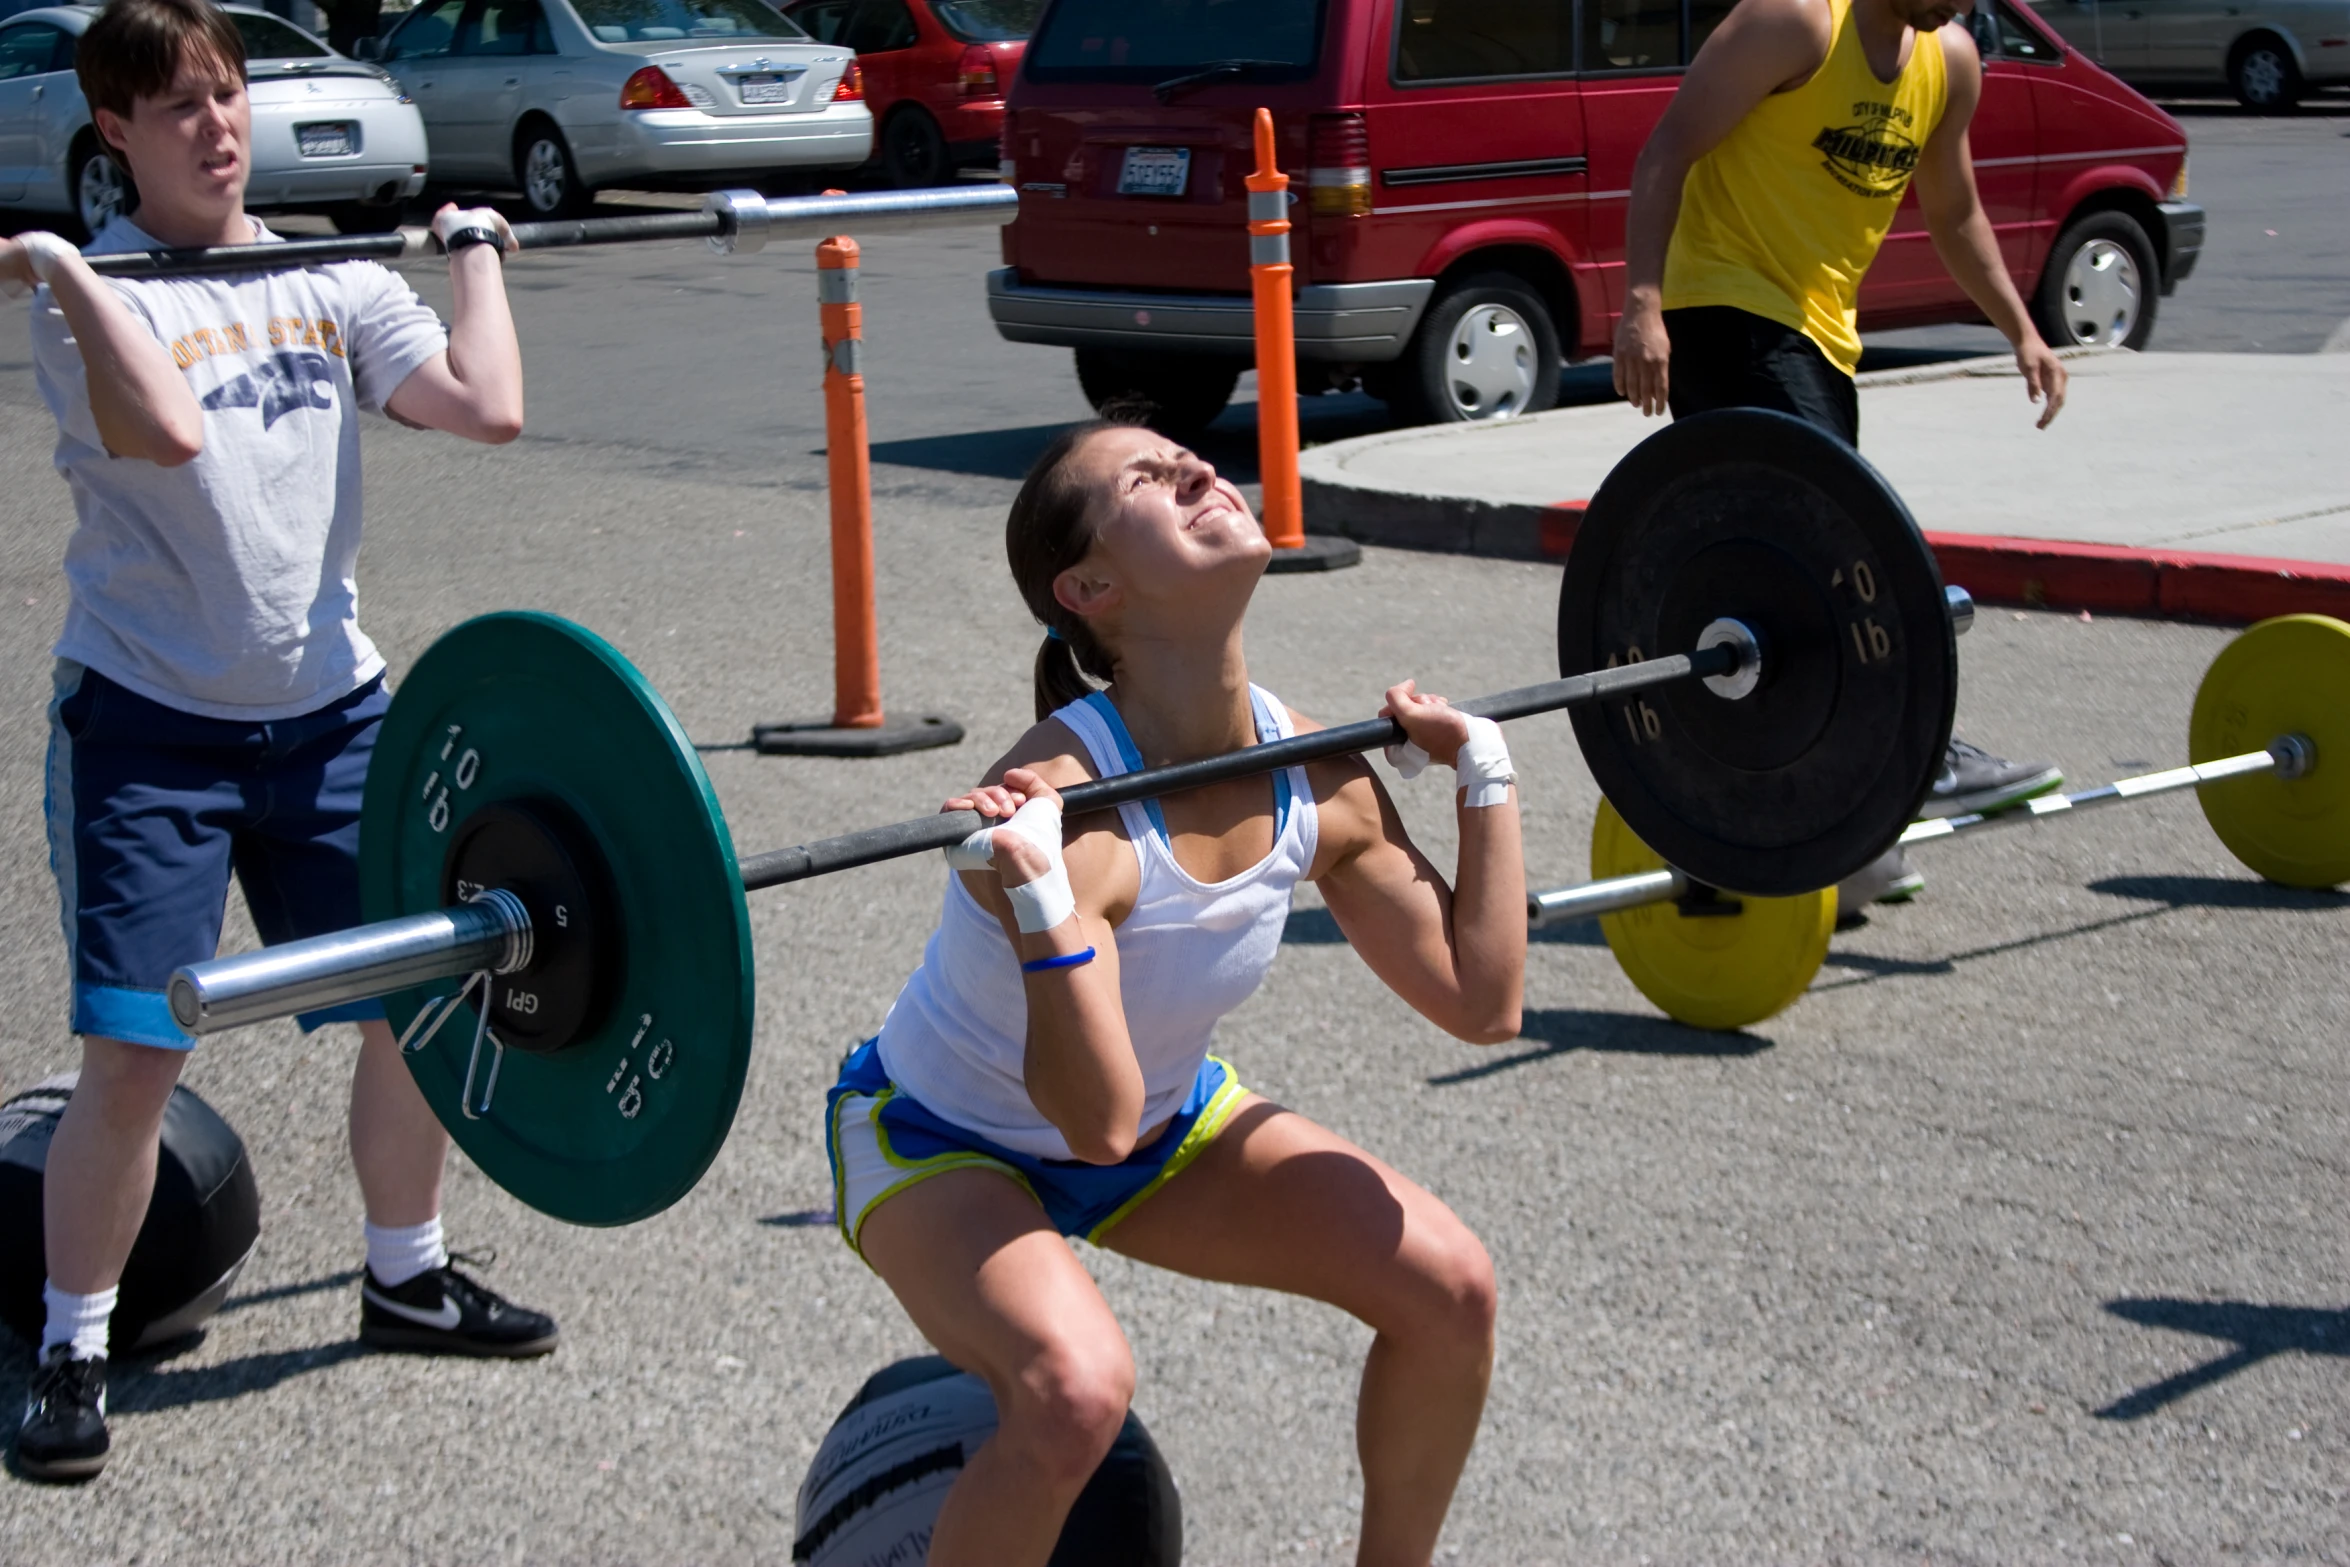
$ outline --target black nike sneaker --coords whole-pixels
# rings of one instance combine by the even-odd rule
[[[455,1260],[481,1265],[472,1258],[462,1256],[395,1286],[381,1285],[370,1272],[363,1277],[360,1339],[372,1347],[403,1352],[502,1358],[527,1358],[549,1353],[559,1345],[559,1330],[550,1316],[515,1305],[455,1268]]]
[[[107,1361],[104,1357],[71,1359],[69,1346],[60,1343],[42,1357],[28,1390],[27,1408],[19,1432],[17,1459],[22,1472],[31,1479],[60,1482],[81,1481],[95,1477],[109,1461],[110,1439],[105,1418]]]
[[[2017,763],[1998,758],[1965,741],[1953,738],[1948,745],[1944,764],[1919,815],[1924,818],[1940,818],[1977,813],[1993,813],[2058,788],[2064,780],[2061,769],[2043,762]]]

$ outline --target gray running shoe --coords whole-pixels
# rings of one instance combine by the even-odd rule
[[[1920,813],[1927,819],[2000,811],[2059,787],[2064,780],[2062,770],[2048,763],[2017,763],[1998,758],[1965,741],[1954,738],[1949,742],[1944,764]]]
[[[1837,919],[1840,924],[1856,919],[1872,903],[1904,903],[1915,897],[1924,887],[1924,876],[1910,867],[1903,848],[1898,843],[1838,885]]]

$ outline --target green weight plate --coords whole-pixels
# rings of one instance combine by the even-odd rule
[[[2253,774],[2205,785],[2197,791],[2208,822],[2229,850],[2253,871],[2279,884],[2327,888],[2350,880],[2350,624],[2323,615],[2303,614],[2272,619],[2252,626],[2221,650],[2199,686],[2190,721],[2189,758],[2198,763],[2264,749],[2283,734],[2302,734],[2315,748],[2315,764],[2298,779]]]
[[[465,622],[436,641],[401,682],[376,744],[362,811],[361,875],[366,916],[374,921],[442,907],[451,900],[449,853],[473,815],[492,805],[559,818],[592,866],[603,906],[592,911],[604,975],[585,1030],[551,1051],[505,1050],[486,1112],[471,1118],[460,1103],[477,1021],[472,1007],[459,1008],[408,1064],[432,1108],[485,1175],[532,1207],[572,1223],[617,1226],[656,1214],[689,1192],[723,1144],[736,1112],[752,1039],[754,992],[749,922],[729,833],[694,749],[665,703],[622,656],[594,634],[554,616],[510,611]],[[463,981],[445,981],[386,999],[394,1030],[404,1030],[430,998],[454,994]],[[566,934],[548,909],[533,908],[542,970],[567,972],[548,958]],[[485,1044],[474,1087],[479,1102],[494,1052]],[[501,992],[500,1014],[516,1004]]]
[[[1609,947],[1628,978],[1652,1002],[1677,1021],[1708,1030],[1735,1030],[1775,1015],[1802,995],[1824,960],[1835,920],[1836,890],[1830,888],[1779,898],[1726,894],[1738,905],[1735,913],[1690,914],[1674,903],[1661,903],[1603,916],[1600,923]],[[1665,862],[1636,837],[1608,801],[1602,801],[1594,825],[1590,863],[1595,881],[1661,869]]]
[[[1852,448],[1796,418],[1774,412],[1739,408],[1679,419],[1626,454],[1598,490],[1580,526],[1562,578],[1558,653],[1563,676],[1691,650],[1715,618],[1739,620],[1759,639],[1762,666],[1756,688],[1736,700],[1694,679],[1573,711],[1576,736],[1599,787],[1639,837],[1696,881],[1777,897],[1835,884],[1891,845],[1913,817],[1941,767],[1954,713],[1958,657],[1938,566],[1898,495]]]

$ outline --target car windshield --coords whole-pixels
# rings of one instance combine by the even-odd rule
[[[573,0],[574,6],[593,37],[607,43],[693,39],[752,39],[801,40],[808,36],[797,25],[758,0]]]
[[[1061,0],[1050,9],[1028,49],[1023,69],[1037,79],[1160,82],[1210,69],[1234,81],[1294,80],[1311,75],[1318,61],[1324,0]]]
[[[1023,40],[1033,32],[1045,0],[932,0],[932,11],[944,28],[960,42],[994,42]]]
[[[242,12],[230,12],[229,16],[241,37],[248,60],[313,59],[330,57],[330,50],[298,29],[273,17]]]

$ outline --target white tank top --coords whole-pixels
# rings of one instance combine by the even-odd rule
[[[1195,880],[1176,863],[1157,801],[1123,804],[1119,811],[1139,864],[1139,894],[1117,934],[1123,1009],[1146,1092],[1138,1132],[1158,1125],[1181,1107],[1208,1052],[1215,1024],[1257,989],[1279,949],[1294,887],[1314,862],[1318,833],[1312,791],[1302,767],[1273,774],[1277,835],[1270,855],[1237,876],[1212,885]],[[883,1024],[878,1040],[879,1059],[893,1082],[935,1114],[1013,1151],[1041,1158],[1071,1158],[1064,1136],[1034,1107],[1023,1082],[1027,1009],[1018,958],[1000,924],[950,872],[939,926]],[[1140,759],[1112,703],[1098,693],[1053,714],[1083,742],[1099,777],[1139,770]],[[1275,698],[1252,685],[1251,700],[1260,742],[1292,734],[1287,712]]]

